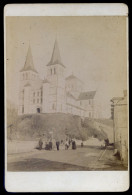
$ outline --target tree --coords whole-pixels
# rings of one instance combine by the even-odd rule
[[[17,121],[18,114],[16,106],[8,100],[7,103],[7,111],[6,109],[7,113],[7,137],[10,139],[14,139],[12,138],[16,135],[16,131],[17,129],[15,127],[15,125]]]
[[[31,127],[35,132],[36,133],[37,131],[38,136],[41,136],[42,132],[42,126],[43,128],[42,119],[41,121],[40,115],[34,115],[32,118],[32,122]]]
[[[86,131],[86,129],[82,129],[79,134],[80,139],[83,141],[87,140],[88,139],[88,135]]]

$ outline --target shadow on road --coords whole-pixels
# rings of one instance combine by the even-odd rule
[[[88,148],[95,149],[99,149],[100,151],[101,147],[102,146],[98,146],[88,145],[84,145],[83,148]],[[77,148],[81,148],[81,146],[77,146]]]
[[[15,171],[13,172],[22,171],[81,171],[85,170],[86,171],[90,170],[89,168],[81,166],[74,165],[66,163],[59,162],[47,160],[45,159],[32,158],[30,159],[26,159],[22,161],[16,162],[8,163],[7,168],[8,171]]]

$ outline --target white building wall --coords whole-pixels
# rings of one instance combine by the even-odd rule
[[[31,91],[30,86],[26,86],[28,87],[24,87],[24,114],[29,114],[30,112],[30,97]]]
[[[24,105],[24,114],[29,113],[36,113],[37,111],[37,107],[41,108],[41,112],[44,113],[56,113],[54,112],[70,113],[76,115],[78,115],[84,117],[89,117],[91,112],[91,118],[95,117],[94,103],[92,99],[90,105],[88,100],[81,100],[81,103],[75,99],[71,97],[67,97],[66,92],[67,91],[69,90],[74,97],[76,96],[77,97],[80,92],[81,90],[82,92],[82,83],[79,82],[81,81],[72,80],[74,81],[68,81],[65,86],[64,69],[64,68],[58,64],[51,67],[48,67],[48,75],[47,77],[50,83],[43,83],[42,85],[42,81],[43,80],[39,79],[38,74],[34,73],[31,71],[24,72],[20,74],[20,95],[22,91],[23,88],[24,90],[24,97],[23,99],[21,94],[20,97],[18,113],[22,115],[23,107]],[[29,87],[25,88],[24,89],[24,85],[28,83],[27,82],[31,85],[30,93],[29,91]],[[39,92],[41,93],[41,89],[43,91],[42,96],[37,96],[38,91]],[[55,67],[56,73],[51,75],[51,69],[52,67],[52,74],[54,70]],[[28,78],[26,78],[26,73],[28,74]],[[34,91],[35,93],[35,97],[33,95]],[[34,99],[35,99],[35,103],[33,103]],[[86,108],[86,111],[82,110]],[[36,101],[39,99],[39,102]],[[42,89],[39,88],[42,87]],[[66,104],[68,103],[69,105]]]
[[[42,92],[42,112],[44,113],[48,113],[49,111],[49,105],[50,107],[49,102],[49,83],[43,83]]]
[[[115,127],[114,125],[115,137],[115,148],[117,148],[120,154],[121,158],[124,162],[125,163],[127,164],[128,162],[128,115],[127,104],[127,100],[125,99],[126,97],[124,99],[124,100],[119,102],[119,104],[117,104],[114,108],[114,123]]]

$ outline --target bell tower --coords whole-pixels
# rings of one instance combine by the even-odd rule
[[[19,105],[18,114],[26,114],[30,113],[30,101],[31,103],[30,98],[31,100],[30,94],[31,86],[34,85],[34,84],[38,78],[38,73],[35,68],[34,66],[32,54],[30,44],[29,46],[25,62],[24,67],[21,69],[19,75],[20,73],[20,80],[19,97]]]
[[[47,78],[50,83],[50,103],[51,101],[50,108],[51,112],[64,112],[65,108],[65,78],[64,74],[65,70],[65,66],[63,64],[61,60],[60,53],[58,45],[57,40],[55,40],[53,51],[50,62],[47,65]]]

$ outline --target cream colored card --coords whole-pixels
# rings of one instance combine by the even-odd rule
[[[129,187],[129,154],[128,109],[128,16],[128,7],[124,4],[107,4],[14,4],[6,5],[4,9],[4,24],[5,78],[5,187],[8,192],[101,192],[126,191]]]

